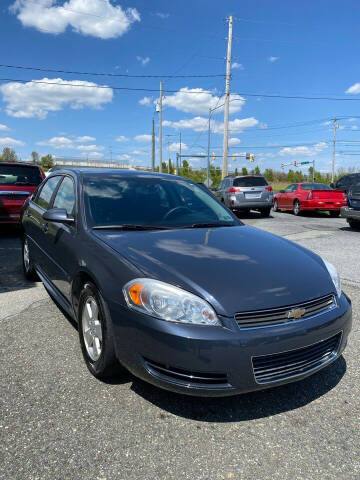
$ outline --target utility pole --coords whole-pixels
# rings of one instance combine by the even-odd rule
[[[152,165],[152,170],[154,173],[155,169],[155,121],[153,118],[152,123],[152,162],[151,167]]]
[[[110,160],[112,163],[112,146],[109,147],[110,156]]]
[[[209,108],[208,125],[208,137],[207,156],[207,168],[206,181],[206,185],[209,189],[210,183],[210,142],[211,126],[210,121],[211,123],[211,116],[212,110],[213,109]]]
[[[163,83],[164,82],[160,81],[160,89],[159,108],[159,171],[161,174],[162,170],[162,97],[163,97],[162,93],[163,87]]]
[[[226,65],[225,95],[224,120],[224,126],[223,149],[222,174],[222,179],[228,175],[228,135],[229,113],[230,85],[231,73],[231,63],[232,41],[233,17],[231,14],[228,20],[229,25],[227,54]]]
[[[179,133],[179,140],[180,138],[179,147],[179,151],[180,159],[181,161],[182,147],[182,136],[180,131]],[[177,156],[176,169],[176,175],[178,175],[178,167],[179,169],[178,162],[178,158]]]
[[[336,146],[336,131],[338,127],[339,129],[339,124],[336,123],[337,119],[338,118],[334,118],[333,121],[333,142],[332,161],[332,175],[331,179],[332,183],[334,182],[335,174],[335,164]]]

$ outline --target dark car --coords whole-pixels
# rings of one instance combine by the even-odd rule
[[[348,194],[348,206],[344,206],[341,210],[341,216],[346,219],[350,227],[356,229],[360,229],[360,182],[359,184],[354,185],[349,189]]]
[[[40,167],[36,165],[30,164],[10,162],[0,162],[0,224],[19,224],[21,210],[24,202],[35,190],[45,177],[44,173]]]
[[[351,187],[352,186],[358,183],[360,183],[360,173],[351,173],[353,174],[349,174],[345,175],[338,180],[334,183],[330,184],[332,188],[345,191],[347,193]]]
[[[176,176],[146,172],[99,169],[69,169],[52,173],[25,206],[22,219],[24,271],[29,279],[38,274],[53,298],[77,321],[82,353],[90,372],[99,378],[111,375],[119,364],[140,378],[160,387],[179,392],[206,396],[227,395],[270,387],[303,378],[334,361],[344,350],[351,327],[351,302],[342,292],[339,278],[334,267],[314,253],[284,239],[243,224],[216,199],[194,183]]]

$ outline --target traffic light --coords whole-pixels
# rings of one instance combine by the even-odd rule
[[[250,154],[250,162],[254,162],[255,160],[254,154]]]
[[[233,157],[233,161],[236,161],[236,155],[234,152]]]
[[[213,161],[217,160],[216,159],[216,154],[214,151],[212,157],[213,157]]]
[[[298,166],[298,162],[296,161],[294,161],[294,166],[297,167]]]
[[[283,169],[285,165],[283,164],[281,164],[281,168]]]

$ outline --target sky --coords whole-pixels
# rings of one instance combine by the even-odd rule
[[[333,118],[338,118],[336,167],[346,169],[350,167],[360,168],[360,65],[358,58],[360,43],[360,3],[356,0],[304,0],[300,2],[257,0],[197,0],[177,2],[158,0],[3,0],[1,4],[0,109],[0,147],[8,146],[14,148],[23,161],[29,159],[32,151],[62,157],[90,158],[133,165],[151,165],[151,129],[154,118],[158,135],[159,120],[156,106],[160,79],[164,81],[163,140],[163,159],[167,159],[167,150],[174,161],[179,148],[179,133],[182,137],[182,153],[189,155],[205,155],[207,150],[208,109],[223,105],[225,62],[229,14],[234,16],[232,53],[232,68],[229,137],[230,155],[255,154],[255,164],[265,168],[279,169],[282,163],[315,160],[317,169],[325,172],[331,169]],[[211,152],[222,155],[223,113],[222,106],[211,115]],[[230,157],[230,168],[254,165],[241,158]],[[195,167],[205,166],[205,158],[191,158],[190,163]],[[275,96],[319,97],[323,99],[281,98]],[[155,158],[158,163],[158,144]],[[221,157],[214,164],[221,165]]]

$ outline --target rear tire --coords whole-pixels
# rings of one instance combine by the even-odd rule
[[[23,240],[22,251],[22,262],[24,275],[26,279],[33,282],[38,280],[38,277],[32,263],[30,254],[29,243],[27,238],[24,234]]]
[[[262,217],[269,217],[271,210],[271,208],[262,208],[264,209],[260,209],[260,213]]]
[[[355,220],[351,219],[347,219],[348,225],[349,223],[350,228],[355,229],[360,229],[360,221]]]
[[[107,312],[106,306],[97,287],[92,282],[87,282],[83,287],[79,297],[78,320],[78,328],[79,338],[83,356],[88,369],[92,375],[99,379],[107,378],[115,375],[120,368],[115,355],[114,342],[111,321]]]
[[[278,212],[279,210],[278,206],[278,202],[275,198],[273,206],[273,210],[274,212]]]
[[[331,217],[339,217],[340,215],[340,210],[334,210],[329,212]]]
[[[297,200],[295,200],[293,208],[293,212],[295,216],[299,216],[301,213],[301,209],[300,202]]]

